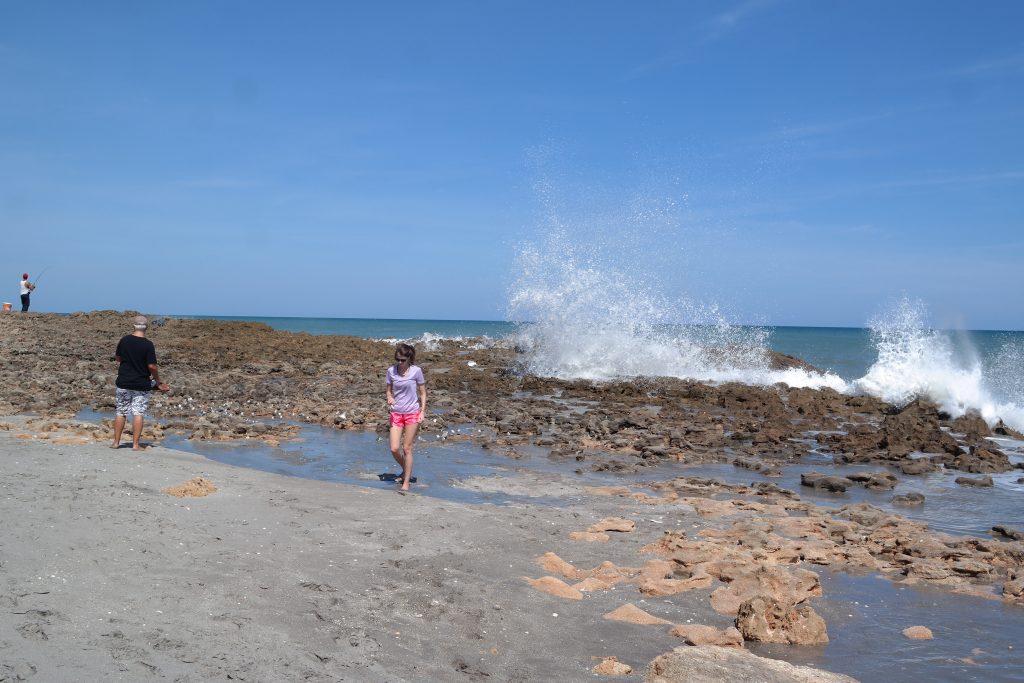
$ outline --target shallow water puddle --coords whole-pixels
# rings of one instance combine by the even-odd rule
[[[982,476],[944,470],[920,475],[905,475],[879,464],[861,465],[831,465],[831,458],[817,457],[812,453],[801,463],[782,466],[782,477],[766,477],[759,472],[724,463],[683,466],[677,468],[679,475],[715,478],[727,483],[748,485],[753,482],[768,481],[795,492],[805,501],[834,507],[863,502],[910,519],[926,522],[931,529],[954,534],[965,534],[989,537],[992,525],[1001,524],[1024,529],[1024,485],[1016,483],[1023,473],[1019,470],[991,475],[995,486],[981,489],[957,485],[954,480],[961,476],[977,477]],[[857,473],[889,471],[898,476],[898,483],[892,491],[874,491],[857,484],[852,485],[843,493],[834,493],[801,485],[801,473],[814,472],[840,476]],[[917,506],[896,506],[891,501],[893,495],[918,492],[925,496],[925,504]]]
[[[442,439],[435,433],[424,433],[416,444],[414,470],[419,482],[412,487],[416,493],[446,500],[470,503],[508,504],[519,501],[545,505],[565,505],[578,502],[584,494],[583,487],[632,484],[675,476],[667,467],[647,468],[639,476],[599,472],[574,473],[579,464],[572,460],[555,462],[547,457],[547,449],[535,447],[518,448],[514,458],[504,454],[506,449],[490,450],[475,443]],[[299,440],[282,442],[279,447],[272,447],[256,439],[226,442],[190,440],[183,434],[166,433],[161,446],[202,455],[215,461],[284,475],[391,490],[397,488],[393,481],[382,481],[380,475],[398,473],[400,469],[392,458],[386,438],[374,432],[343,431],[312,425],[301,425]],[[84,409],[78,419],[96,421],[113,415]],[[455,436],[475,431],[471,426],[447,432],[444,436]]]
[[[892,583],[879,575],[855,576],[823,570],[819,572],[825,597],[810,602],[828,624],[830,641],[827,645],[800,647],[747,643],[746,647],[756,654],[851,675],[866,683],[870,681],[1021,681],[1024,674],[1024,609],[976,597],[959,595],[924,586],[905,587]],[[933,631],[934,640],[910,640],[901,633],[906,627],[924,625]]]
[[[996,475],[993,489],[970,489],[953,484],[956,474],[940,472],[912,477],[902,475],[895,491],[873,492],[856,485],[840,495],[800,486],[800,473],[814,470],[838,474],[886,469],[879,465],[836,466],[812,455],[802,464],[784,466],[782,478],[771,478],[727,463],[688,466],[669,462],[628,474],[585,471],[593,464],[547,458],[547,448],[518,448],[515,458],[470,442],[445,441],[428,432],[417,445],[415,472],[421,482],[412,488],[423,495],[467,503],[568,505],[584,501],[583,486],[619,486],[671,479],[677,476],[707,477],[738,485],[767,480],[794,491],[808,501],[836,506],[863,501],[928,523],[937,530],[986,536],[993,522],[1023,526],[1017,477]],[[821,577],[825,597],[810,601],[829,625],[830,643],[818,648],[747,643],[748,650],[766,656],[848,674],[865,681],[1018,681],[1024,668],[1024,609],[976,597],[956,595],[935,588],[898,586],[879,575],[851,576],[815,567]],[[190,441],[182,435],[167,435],[162,446],[196,453],[223,463],[292,476],[391,490],[395,484],[378,479],[381,473],[398,471],[384,439],[374,432],[348,432],[303,424],[300,439],[274,448],[257,441],[243,442]],[[923,508],[892,507],[891,495],[917,490],[928,497]],[[934,641],[915,641],[902,636],[903,628],[924,624],[934,632]],[[83,410],[79,418],[97,420],[110,415]],[[1000,446],[1023,447],[1019,442]]]

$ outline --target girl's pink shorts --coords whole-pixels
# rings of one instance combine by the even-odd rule
[[[404,427],[408,425],[421,423],[422,419],[422,411],[417,411],[419,412],[406,414],[394,413],[395,412],[390,413],[390,425],[396,427]]]

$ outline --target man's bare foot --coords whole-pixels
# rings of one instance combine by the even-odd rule
[[[407,482],[401,486],[400,490],[401,492],[405,492],[409,491],[410,487],[409,483]]]
[[[135,451],[141,451],[145,450],[146,446],[142,445],[138,445],[140,446],[133,446],[132,450]]]
[[[111,445],[110,444],[109,448],[114,449],[118,449],[121,447],[119,443],[115,443]]]

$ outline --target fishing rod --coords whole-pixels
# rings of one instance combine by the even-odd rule
[[[43,275],[48,269],[48,267],[45,267],[40,273],[33,284],[37,287],[40,280]]]

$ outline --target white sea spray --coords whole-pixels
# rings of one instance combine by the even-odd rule
[[[877,359],[864,376],[852,383],[855,389],[900,407],[919,397],[933,401],[944,411],[955,417],[974,410],[992,426],[1001,419],[1015,429],[1024,429],[1024,420],[1018,379],[1024,369],[1019,348],[1008,344],[987,369],[967,335],[932,329],[928,326],[926,308],[922,302],[904,297],[870,322],[872,341],[877,353]]]
[[[810,372],[800,369],[775,370],[770,367],[767,329],[732,324],[717,306],[680,298],[672,299],[654,290],[641,273],[627,272],[578,249],[562,230],[555,230],[541,244],[525,244],[518,256],[518,275],[509,297],[509,319],[528,320],[516,337],[529,371],[541,376],[598,380],[638,377],[672,377],[713,382],[739,382],[762,385],[780,383],[804,387],[846,389],[846,383],[834,374]]]

